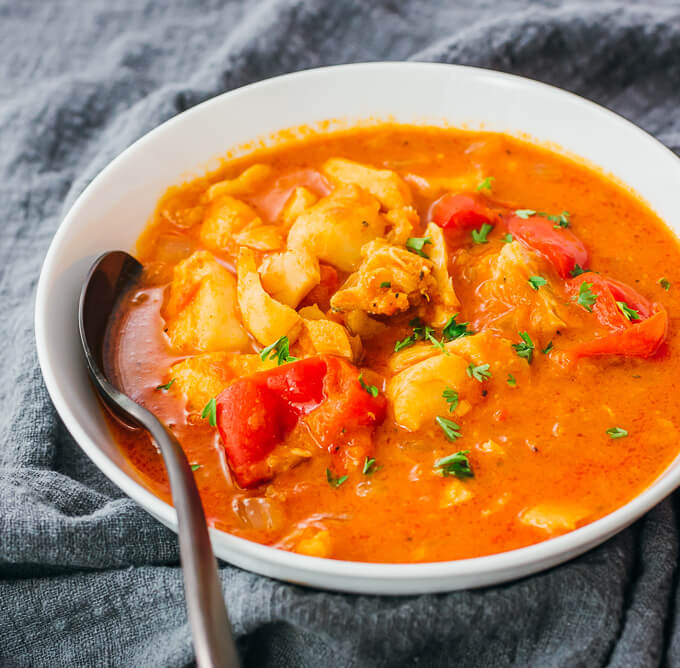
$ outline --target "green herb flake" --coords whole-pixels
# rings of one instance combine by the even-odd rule
[[[584,282],[580,285],[579,294],[576,299],[577,303],[589,312],[592,312],[592,307],[598,297],[591,290],[593,283]]]
[[[548,354],[553,348],[553,343],[551,340],[547,345],[541,352],[544,354]]]
[[[294,357],[289,354],[289,341],[288,337],[284,335],[272,344],[264,348],[260,353],[260,357],[264,362],[268,358],[271,360],[276,359],[279,366],[285,363],[296,361],[298,358]]]
[[[612,439],[617,439],[629,436],[628,435],[628,431],[622,428],[618,427],[612,427],[614,428],[607,429],[606,432],[610,437]]]
[[[487,237],[489,233],[493,228],[493,225],[487,223],[483,223],[480,229],[471,231],[471,235],[474,243],[479,244],[484,244],[488,243]]]
[[[507,382],[507,384],[511,387],[516,387],[517,383],[515,377],[510,373],[508,373]]]
[[[435,348],[439,348],[445,355],[450,355],[449,351],[445,348],[443,343],[438,339],[434,336],[432,327],[425,327],[423,334],[423,338],[430,342]]]
[[[517,216],[523,219],[527,219],[532,216],[536,215],[536,211],[535,210],[527,209],[519,209],[514,212]]]
[[[513,235],[509,233],[508,233],[504,235],[502,239],[504,243],[511,243],[513,240]]]
[[[475,333],[468,329],[469,322],[457,323],[456,320],[459,314],[455,314],[449,318],[442,331],[443,338],[447,341],[449,341],[474,334]]]
[[[658,282],[661,287],[666,291],[670,290],[671,285],[667,278],[663,277],[661,278],[660,278]]]
[[[529,364],[532,363],[535,346],[528,333],[526,332],[520,332],[519,335],[523,341],[516,344],[512,344],[513,349],[514,349],[519,357],[526,359]]]
[[[379,392],[378,388],[374,385],[368,385],[364,382],[363,377],[363,370],[359,375],[358,380],[360,385],[367,393],[373,397],[377,397]]]
[[[391,288],[391,282],[387,281],[385,281],[380,283],[380,288]]]
[[[569,272],[570,276],[575,277],[576,277],[584,273],[587,273],[589,270],[583,268],[577,263],[576,263],[573,269]]]
[[[437,416],[435,419],[436,423],[440,426],[444,433],[446,437],[449,441],[454,441],[463,436],[460,431],[460,427],[458,424],[447,418]]]
[[[567,228],[570,226],[570,215],[568,211],[564,211],[560,214],[556,215],[552,215],[540,212],[537,214],[553,222],[557,224],[553,225],[554,229]]]
[[[370,475],[378,471],[380,467],[376,466],[376,458],[370,458],[366,455],[362,471],[362,475]]]
[[[459,403],[459,397],[458,393],[451,388],[448,387],[444,389],[442,396],[446,401],[449,405],[449,410],[452,414],[457,407]]]
[[[641,318],[639,313],[634,309],[628,306],[628,304],[622,301],[616,301],[617,305],[626,319],[630,321],[633,320],[638,320]]]
[[[201,414],[201,418],[208,419],[210,427],[216,427],[217,424],[216,419],[216,400],[213,396],[208,402],[204,408]]]
[[[201,465],[199,464],[192,464],[191,466],[191,470],[194,471],[196,471],[200,469],[201,467]]]
[[[495,179],[495,177],[485,177],[479,184],[476,189],[478,191],[484,190],[491,191],[492,187],[492,183]]]
[[[445,477],[471,478],[475,476],[472,470],[467,456],[470,450],[459,451],[451,455],[442,458],[435,461],[434,468],[436,472]]]
[[[473,378],[480,383],[492,377],[492,375],[489,369],[490,365],[488,363],[476,366],[472,363],[466,369],[468,376]]]
[[[543,277],[534,275],[529,277],[528,280],[529,283],[534,290],[538,291],[539,287],[547,284],[547,280]]]
[[[413,328],[413,333],[401,340],[395,342],[394,351],[398,352],[403,349],[409,347],[418,341],[428,341],[446,355],[450,354],[444,345],[443,341],[450,341],[465,336],[471,335],[474,333],[468,329],[469,322],[459,323],[455,322],[458,314],[451,316],[444,326],[442,332],[442,341],[436,338],[434,329],[426,325],[418,318],[414,318],[409,322],[409,326]]]
[[[158,391],[168,391],[173,384],[174,384],[176,380],[177,379],[173,378],[167,383],[162,385],[157,386],[155,389]]]
[[[429,257],[423,250],[424,246],[428,244],[432,244],[430,237],[412,237],[408,238],[405,245],[411,251],[417,254],[422,257],[430,259]]]
[[[409,325],[413,327],[413,332],[414,340],[427,340],[440,350],[444,354],[449,355],[449,353],[444,346],[442,342],[433,335],[434,329],[424,324],[418,317],[409,322]]]
[[[330,469],[326,468],[326,474],[327,480],[329,485],[334,488],[338,488],[341,485],[348,479],[348,474],[340,477],[334,477]]]
[[[396,341],[394,347],[394,352],[398,352],[403,349],[411,346],[416,342],[416,338],[413,334],[408,336],[402,340]]]

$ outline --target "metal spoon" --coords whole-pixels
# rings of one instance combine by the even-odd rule
[[[212,551],[204,513],[197,487],[187,459],[176,437],[149,411],[135,402],[118,389],[111,380],[112,373],[107,364],[105,353],[112,322],[121,303],[140,277],[143,266],[129,254],[121,251],[112,251],[99,256],[91,268],[82,289],[79,305],[79,331],[89,373],[95,387],[113,413],[125,423],[146,429],[159,447],[168,473],[174,506],[177,512],[180,553],[188,615],[198,665],[202,667],[239,667],[239,661],[217,574],[216,560]]]

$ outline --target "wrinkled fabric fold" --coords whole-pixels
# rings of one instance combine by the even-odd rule
[[[561,86],[619,112],[680,153],[680,8],[676,2],[474,2],[266,0],[259,2],[104,2],[16,3],[0,0],[0,307],[0,406],[0,666],[187,666],[194,662],[185,610],[176,537],[112,485],[81,452],[60,422],[46,392],[37,363],[33,330],[34,293],[42,260],[61,218],[96,173],[132,142],[163,121],[212,96],[267,77],[322,65],[373,60],[426,60],[473,65],[507,71]],[[680,599],[678,595],[678,495],[660,505],[635,525],[584,556],[546,572],[503,586],[447,594],[392,598],[341,595],[287,585],[221,564],[221,580],[245,666],[635,666],[680,665]]]

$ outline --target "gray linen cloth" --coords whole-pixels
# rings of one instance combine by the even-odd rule
[[[0,456],[0,666],[186,666],[194,661],[184,604],[176,538],[106,480],[76,446],[54,412],[38,369],[32,329],[34,293],[42,259],[62,216],[92,177],[126,146],[159,123],[211,96],[259,79],[314,66],[379,59],[432,60],[496,68],[560,85],[616,110],[641,125],[674,150],[680,152],[680,7],[678,3],[514,2],[438,2],[274,0],[221,4],[213,0],[168,4],[161,0],[28,2],[0,1]],[[680,665],[680,622],[677,591],[678,529],[676,496],[603,546],[559,568],[505,586],[443,595],[391,598],[340,595],[291,586],[222,565],[221,581],[246,666],[631,666]]]

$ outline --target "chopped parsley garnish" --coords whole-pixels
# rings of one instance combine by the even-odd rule
[[[591,289],[594,283],[589,283],[584,281],[580,286],[579,290],[579,294],[576,300],[579,305],[580,305],[589,312],[592,312],[592,307],[597,298],[596,294],[592,293]]]
[[[495,179],[495,177],[485,177],[479,184],[476,189],[478,191],[484,190],[491,191],[492,187],[492,183]]]
[[[614,428],[607,429],[606,432],[612,439],[617,439],[622,438],[628,436],[628,431],[622,428],[618,427],[612,427]]]
[[[474,332],[468,330],[469,322],[457,323],[456,319],[459,314],[455,314],[449,318],[442,331],[443,337],[446,341],[454,340],[466,336],[472,335]]]
[[[457,392],[452,389],[447,387],[443,392],[442,396],[446,401],[449,405],[449,411],[454,412],[457,407],[459,403],[459,396]]]
[[[177,379],[173,378],[167,383],[162,385],[160,385],[155,388],[158,391],[168,391],[173,384],[176,380]]]
[[[277,359],[279,366],[288,362],[296,361],[298,358],[294,357],[289,354],[289,341],[288,337],[284,335],[272,344],[263,349],[260,354],[261,359],[265,362],[268,357],[270,360]]]
[[[570,212],[564,211],[559,214],[552,215],[545,212],[539,212],[529,209],[520,209],[513,212],[519,217],[523,219],[527,219],[532,216],[537,215],[545,218],[550,221],[555,223],[554,227],[555,229],[568,228],[570,224]]]
[[[436,339],[432,333],[433,332],[432,328],[426,327],[425,330],[424,338],[428,340],[443,353],[448,356],[450,353],[446,349],[442,341]]]
[[[481,383],[485,380],[489,379],[492,375],[489,370],[490,366],[488,363],[476,366],[472,363],[466,369],[468,376],[473,378]]]
[[[363,377],[363,372],[360,372],[358,379],[359,383],[364,390],[373,397],[377,397],[379,392],[378,388],[374,385],[368,385],[364,382]]]
[[[419,318],[415,318],[408,323],[413,329],[413,333],[402,340],[395,342],[394,351],[398,352],[403,349],[412,345],[419,340],[427,340],[442,351],[441,352],[447,355],[449,354],[442,342],[435,337],[433,333],[436,330],[426,325]]]
[[[480,229],[471,231],[471,235],[474,243],[479,244],[484,244],[488,243],[487,237],[489,233],[493,228],[492,224],[487,223],[483,223]]]
[[[394,351],[397,352],[412,345],[416,342],[416,338],[414,334],[411,334],[403,339],[395,342]]]
[[[456,423],[449,419],[443,417],[437,416],[435,420],[439,426],[440,426],[448,440],[453,441],[457,439],[462,437],[460,430],[460,426]]]
[[[217,425],[216,418],[216,400],[213,396],[208,402],[204,408],[201,414],[201,418],[205,419],[207,418],[210,426],[214,427]]]
[[[547,345],[541,352],[544,354],[548,354],[553,348],[553,343],[551,340]]]
[[[522,342],[516,344],[512,344],[513,349],[514,349],[519,357],[526,359],[529,364],[532,362],[535,346],[528,333],[526,332],[520,332],[519,335],[522,339]]]
[[[424,246],[428,244],[432,244],[430,237],[411,237],[407,239],[405,246],[411,251],[425,258],[430,258],[423,250]]]
[[[569,272],[570,276],[575,277],[576,277],[584,273],[587,273],[589,270],[583,268],[577,263],[576,263],[573,269]]]
[[[397,352],[412,345],[418,341],[428,341],[443,353],[449,355],[443,343],[445,341],[450,341],[461,337],[470,335],[475,333],[467,329],[469,322],[457,323],[456,318],[458,314],[451,316],[444,326],[442,332],[442,340],[438,340],[434,334],[435,329],[426,325],[418,318],[415,318],[409,322],[409,326],[413,328],[413,333],[401,340],[395,342],[394,351]]]
[[[508,373],[507,382],[507,384],[511,387],[516,387],[517,383],[515,377],[510,373]]]
[[[556,223],[553,227],[556,229],[564,228],[568,228],[570,224],[570,213],[564,210],[561,214],[557,215],[550,215],[546,213],[541,212],[540,211],[538,215],[542,216],[551,221]]]
[[[193,464],[192,463],[191,468],[192,471],[196,471],[201,468],[201,465],[199,464]]]
[[[506,243],[510,243],[513,241],[513,237],[512,234],[508,233],[506,234],[505,234],[502,240]]]
[[[547,284],[547,280],[540,276],[531,276],[527,279],[532,288],[537,291],[540,287]]]
[[[391,282],[387,281],[385,281],[380,283],[380,288],[391,288]]]
[[[362,474],[366,475],[370,475],[376,472],[380,467],[376,466],[376,458],[370,458],[366,456],[362,471]]]
[[[446,477],[451,477],[466,478],[475,477],[467,457],[470,451],[459,451],[451,455],[442,458],[435,461],[434,465],[435,471]]]
[[[665,277],[661,277],[658,282],[659,284],[664,290],[669,291],[671,285],[669,281]]]
[[[634,309],[630,308],[625,302],[621,301],[616,301],[617,305],[626,319],[630,321],[633,320],[639,320],[640,316],[638,312]]]
[[[327,481],[331,487],[337,488],[341,485],[348,479],[348,474],[340,477],[334,477],[330,469],[327,467],[326,472]]]
[[[440,349],[444,353],[448,354],[442,342],[436,339],[433,334],[434,329],[426,325],[418,318],[415,318],[408,323],[413,329],[413,335],[416,340],[427,340]]]

